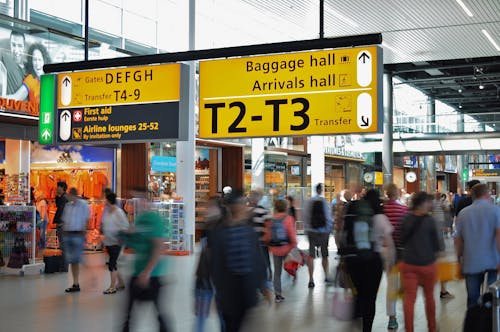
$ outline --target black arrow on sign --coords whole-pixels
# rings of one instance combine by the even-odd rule
[[[370,56],[365,52],[363,52],[358,59],[363,61],[364,64],[366,61],[366,59],[370,59]]]
[[[68,113],[64,113],[62,116],[64,121],[65,119],[67,121],[70,116]]]
[[[70,84],[71,83],[70,79],[67,77],[66,76],[63,80],[63,84],[67,87],[69,83]]]
[[[361,116],[361,127],[368,127],[369,125],[369,117]]]

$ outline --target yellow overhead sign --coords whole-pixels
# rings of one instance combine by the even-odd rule
[[[382,119],[379,115],[382,108],[382,52],[378,46],[365,47],[284,54],[200,62],[200,94],[199,137],[204,138],[216,138],[315,135],[349,133],[368,133],[381,131]]]
[[[174,101],[178,101],[180,97],[180,64],[169,64],[165,65],[143,66],[68,73],[58,75],[58,108],[66,108],[88,106],[137,104]]]

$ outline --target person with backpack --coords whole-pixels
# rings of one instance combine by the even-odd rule
[[[437,270],[436,261],[438,253],[444,249],[439,238],[437,223],[430,213],[433,207],[433,196],[424,192],[420,192],[413,195],[410,213],[403,218],[401,240],[404,249],[402,262],[400,264],[400,271],[404,291],[403,302],[405,328],[407,332],[414,332],[414,306],[416,298],[418,286],[422,284],[425,300],[425,308],[428,328],[429,332],[435,332],[437,329],[435,310],[434,289],[437,279]]]
[[[346,265],[347,270],[357,294],[355,309],[355,317],[362,317],[363,332],[371,332],[375,313],[376,298],[382,275],[383,267],[382,252],[385,247],[388,270],[392,268],[391,264],[394,260],[395,254],[395,248],[392,236],[393,227],[384,213],[379,191],[371,188],[360,200],[353,201],[347,206],[344,223],[344,238],[341,251]]]
[[[273,256],[274,268],[274,279],[273,279],[275,298],[275,303],[279,303],[286,299],[282,296],[281,281],[281,273],[283,269],[284,260],[290,251],[297,246],[296,232],[295,227],[295,219],[287,213],[287,201],[279,199],[275,201],[274,206],[275,214],[271,220],[267,222],[265,237],[265,241],[269,244],[269,248]]]
[[[309,251],[310,259],[308,260],[309,278],[308,288],[314,288],[315,285],[313,277],[314,269],[314,260],[316,257],[316,248],[319,247],[321,252],[322,260],[322,264],[325,276],[325,282],[330,282],[328,275],[328,258],[329,254],[328,251],[329,237],[333,227],[333,223],[330,206],[324,197],[320,196],[323,194],[323,185],[320,183],[315,186],[316,195],[307,201],[303,213],[304,226],[309,242]]]

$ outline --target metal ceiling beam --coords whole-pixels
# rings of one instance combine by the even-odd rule
[[[220,48],[158,54],[136,56],[108,59],[49,64],[44,65],[44,72],[49,73],[71,71],[95,69],[132,66],[166,63],[171,63],[187,61],[224,58],[268,54],[283,53],[312,50],[371,45],[382,44],[382,33],[373,34],[306,40],[262,44],[243,46]]]
[[[500,59],[489,62],[474,63],[460,64],[438,65],[425,66],[408,69],[397,70],[397,69],[392,70],[392,72],[396,75],[402,73],[407,73],[418,72],[427,70],[432,69],[436,69],[440,70],[459,68],[465,68],[477,66],[480,67],[486,67],[491,66],[500,65]],[[399,65],[394,65],[394,67],[395,67]]]
[[[496,102],[500,104],[500,98],[499,100],[496,96],[488,97],[481,96],[467,97],[441,97],[435,96],[435,98],[440,100],[443,101],[452,101],[456,100],[456,101],[464,103],[465,102],[480,102],[482,101],[486,103],[491,101],[492,102]]]
[[[395,85],[406,84],[412,84],[420,82],[426,82],[441,81],[445,80],[470,78],[473,79],[474,75],[472,74],[468,74],[470,75],[464,75],[438,76],[430,78],[414,79],[407,79],[403,82],[399,83],[395,83]],[[478,85],[482,80],[484,84],[489,82],[484,80],[490,80],[488,79],[493,78],[500,77],[500,73],[494,73],[492,74],[488,74],[476,75]]]

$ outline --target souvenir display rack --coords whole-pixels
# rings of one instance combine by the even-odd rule
[[[36,208],[33,206],[24,206],[13,205],[9,206],[0,206],[0,248],[5,262],[8,262],[12,252],[16,238],[23,238],[27,251],[29,262],[28,264],[24,264],[20,269],[20,275],[30,272],[36,272],[43,273],[45,267],[44,263],[37,263],[36,260],[37,249],[36,230]]]
[[[179,200],[169,200],[171,201],[154,202],[150,204],[150,209],[158,213],[165,222],[165,227],[166,239],[163,253],[170,255],[188,255],[190,254],[185,235],[184,210],[184,203]],[[129,219],[132,223],[137,218],[138,204],[140,204],[140,199],[128,199],[126,205]]]

